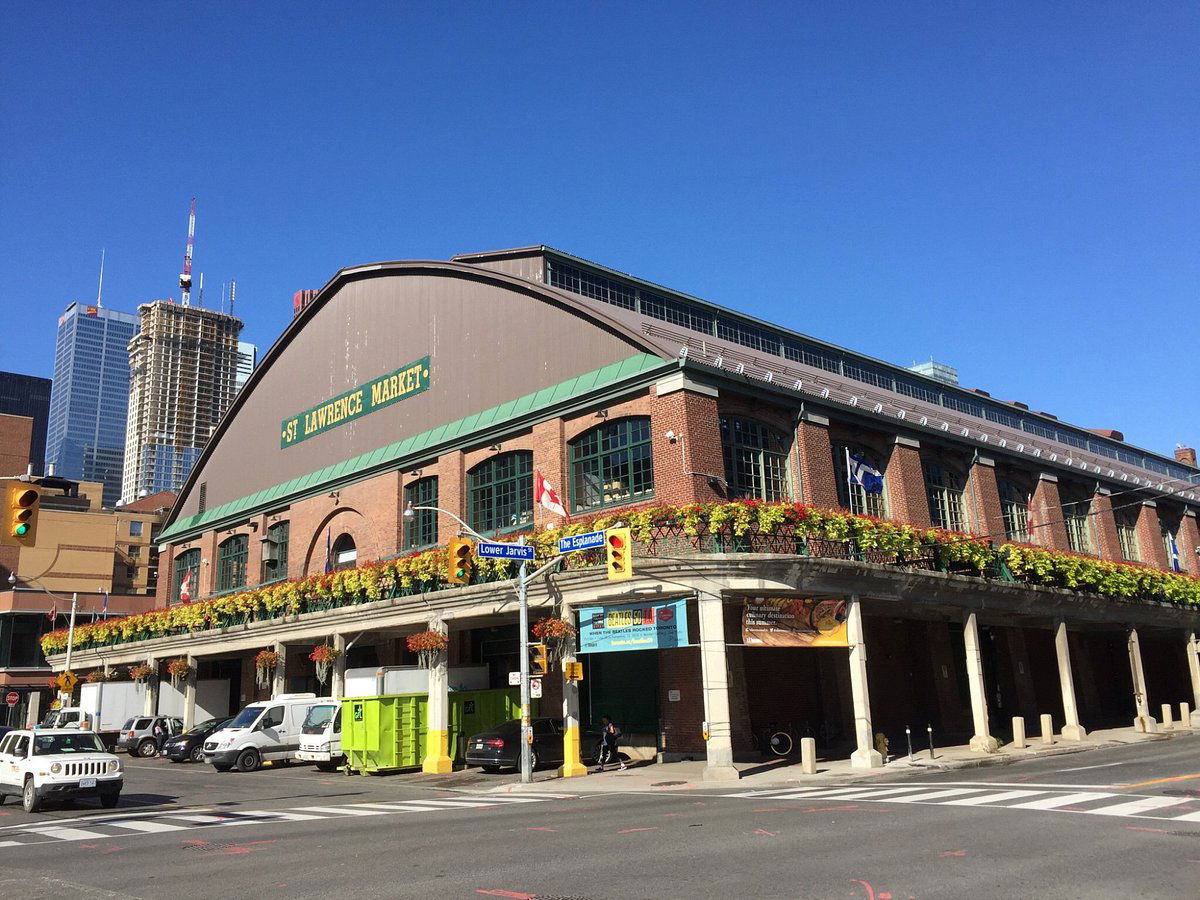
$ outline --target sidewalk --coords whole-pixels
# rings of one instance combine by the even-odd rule
[[[803,775],[798,759],[734,763],[741,776],[737,781],[706,781],[703,776],[707,764],[702,760],[666,763],[630,762],[626,771],[613,769],[576,778],[540,777],[532,784],[512,783],[494,787],[493,792],[547,791],[581,793],[660,792],[728,787],[732,790],[753,790],[866,781],[918,772],[944,771],[1010,764],[1024,760],[1161,740],[1196,733],[1196,729],[1185,729],[1176,725],[1173,731],[1148,734],[1135,732],[1132,727],[1096,731],[1079,742],[1065,741],[1056,735],[1053,745],[1043,744],[1039,736],[1028,742],[1024,750],[1005,745],[993,755],[972,750],[966,745],[935,748],[932,760],[927,749],[915,753],[911,762],[906,756],[894,757],[881,769],[853,769],[848,759],[818,760],[816,775]]]

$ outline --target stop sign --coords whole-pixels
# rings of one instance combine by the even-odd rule
[[[6,704],[10,707],[14,707],[20,702],[20,696],[16,691],[11,691],[6,694],[5,699]]]

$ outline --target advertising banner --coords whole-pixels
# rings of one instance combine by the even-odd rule
[[[579,653],[610,652],[678,647],[688,645],[686,598],[606,607],[584,607],[579,609]]]
[[[743,619],[743,643],[748,647],[848,647],[845,598],[839,597],[804,598],[794,597],[746,598]]]

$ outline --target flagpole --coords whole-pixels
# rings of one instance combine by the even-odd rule
[[[849,447],[845,445],[844,449],[846,460],[847,497],[849,509],[854,513],[854,508],[852,490],[852,475],[851,471]]]

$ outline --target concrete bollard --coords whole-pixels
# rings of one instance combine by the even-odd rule
[[[1161,704],[1161,710],[1162,716],[1160,730],[1173,730],[1172,725],[1173,724],[1172,719],[1173,712],[1170,704]]]
[[[1192,720],[1191,711],[1188,703],[1184,702],[1180,702],[1180,721],[1181,727],[1190,729],[1192,726]]]
[[[801,739],[801,752],[802,774],[813,775],[817,774],[816,759],[816,745],[815,738],[807,737]]]
[[[1053,724],[1052,715],[1048,714],[1044,714],[1040,716],[1041,728],[1041,739],[1043,744],[1048,745],[1052,745],[1054,741]]]
[[[1024,718],[1019,716],[1012,719],[1012,730],[1013,734],[1012,747],[1016,749],[1025,749],[1027,745]]]

